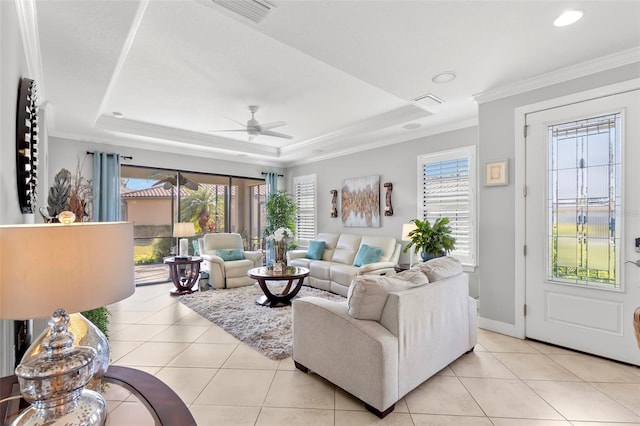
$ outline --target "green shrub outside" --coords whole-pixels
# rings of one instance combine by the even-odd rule
[[[95,309],[87,311],[82,312],[83,317],[84,316],[92,323],[108,338],[109,336],[108,329],[108,325],[110,312],[108,311],[106,307],[100,307]]]
[[[175,239],[171,238],[155,238],[152,243],[153,249],[153,255],[154,263],[162,263],[164,257],[170,256],[172,247]]]

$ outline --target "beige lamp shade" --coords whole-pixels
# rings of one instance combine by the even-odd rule
[[[409,233],[417,228],[417,227],[414,223],[410,223],[408,224],[403,224],[402,232],[401,241],[410,241]]]
[[[180,222],[174,224],[173,237],[178,238],[182,238],[195,236],[195,228],[193,222]]]
[[[126,298],[134,293],[133,224],[124,222],[107,222],[103,223],[46,224],[36,225],[0,225],[0,318],[18,320],[48,317],[57,309],[62,308],[71,313],[79,312],[105,306]]]

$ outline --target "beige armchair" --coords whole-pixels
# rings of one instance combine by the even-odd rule
[[[258,251],[245,251],[243,244],[242,237],[236,233],[210,233],[203,236],[200,240],[200,253],[203,259],[202,270],[209,272],[210,279],[210,283],[215,289],[240,287],[253,284],[255,281],[247,276],[248,270],[262,265],[262,252]]]

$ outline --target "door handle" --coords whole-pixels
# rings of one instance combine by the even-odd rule
[[[631,261],[629,260],[625,261],[625,265],[627,263],[635,264],[638,267],[640,268],[640,259],[639,259],[635,261]]]

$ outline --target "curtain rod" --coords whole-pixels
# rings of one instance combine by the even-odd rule
[[[284,174],[277,174],[278,177],[284,177]],[[261,173],[263,176],[268,174],[268,172],[263,172]]]
[[[122,155],[120,156],[121,158],[126,160],[127,159],[133,159],[133,157],[131,156],[126,156]],[[96,153],[92,151],[87,151],[86,153],[90,155],[94,155]],[[110,153],[113,154],[115,153]]]

